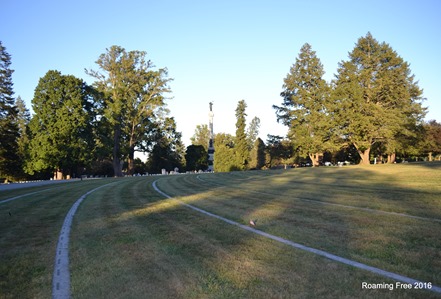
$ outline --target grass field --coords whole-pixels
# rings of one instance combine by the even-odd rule
[[[0,192],[0,294],[0,298],[50,298],[56,242],[65,216],[72,205],[81,195],[98,186],[115,182],[90,194],[77,210],[72,227],[70,249],[71,290],[73,298],[349,298],[440,298],[441,294],[423,290],[362,289],[362,284],[396,284],[393,280],[312,254],[263,237],[190,209],[180,204],[176,199],[245,225],[252,219],[257,219],[257,229],[308,246],[372,266],[440,286],[441,280],[441,163],[422,164],[379,165],[368,167],[327,167],[269,171],[259,171],[96,180]],[[162,191],[174,198],[166,199],[151,187],[154,180]],[[1,200],[29,193],[33,194],[5,203]]]

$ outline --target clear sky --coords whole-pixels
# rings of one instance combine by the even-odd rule
[[[326,73],[325,79],[331,81],[341,60],[347,60],[358,39],[370,32],[378,41],[387,43],[408,63],[427,100],[423,103],[430,108],[426,119],[435,119],[441,123],[441,0],[310,1],[243,1],[239,0],[209,1],[179,1],[175,0],[153,1],[78,0],[74,1],[46,0],[33,1],[17,0],[0,0],[1,16],[0,39],[12,58],[13,79],[15,95],[21,95],[30,109],[35,87],[48,70],[55,69],[64,74],[72,74],[91,84],[93,79],[85,74],[84,69],[98,69],[95,63],[99,55],[112,45],[119,45],[128,50],[144,50],[157,67],[167,67],[171,78],[172,98],[167,104],[177,122],[178,130],[183,133],[183,141],[187,145],[197,125],[208,123],[209,102],[214,101],[214,131],[235,134],[235,109],[238,101],[244,99],[247,104],[248,124],[255,115],[261,119],[260,137],[265,141],[267,134],[284,135],[287,129],[277,123],[272,104],[280,105],[283,80],[297,56],[302,45],[308,42],[321,60]]]

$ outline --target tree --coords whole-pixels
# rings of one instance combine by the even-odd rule
[[[148,171],[146,163],[145,163],[139,158],[135,158],[134,163],[135,167],[134,168],[134,173],[137,174],[146,174]]]
[[[181,139],[181,133],[176,131],[176,124],[174,118],[170,117],[166,117],[159,122],[157,122],[151,132],[151,147],[148,161],[147,162],[150,173],[161,173],[162,168],[168,171],[172,171],[176,168],[182,169],[183,165],[184,149]]]
[[[0,41],[0,176],[3,176],[7,178],[14,178],[20,167],[19,158],[17,151],[18,147],[17,140],[19,136],[19,130],[17,122],[17,108],[15,103],[12,78],[13,71],[10,67],[11,63],[11,57]]]
[[[432,161],[433,157],[433,155],[440,155],[441,153],[441,124],[435,121],[436,120],[431,120],[424,125],[425,132],[425,136],[423,144],[423,148],[424,152],[428,154],[429,158],[429,161]]]
[[[19,95],[16,100],[17,114],[17,123],[19,131],[19,137],[17,141],[18,149],[19,162],[20,166],[19,168],[20,172],[20,176],[23,178],[25,175],[24,173],[25,163],[28,158],[28,149],[30,140],[29,139],[29,124],[31,117],[29,111],[26,107],[25,103]]]
[[[193,144],[189,146],[188,145],[185,156],[186,164],[186,168],[188,171],[192,171],[205,170],[208,168],[208,154],[205,148],[201,145],[193,145]]]
[[[272,106],[276,110],[277,120],[290,128],[288,134],[289,139],[295,143],[300,154],[308,155],[312,161],[314,166],[319,166],[319,157],[323,152],[332,148],[330,141],[331,140],[330,133],[330,115],[328,111],[329,99],[329,86],[323,78],[324,73],[323,66],[310,45],[306,43],[301,49],[298,57],[284,80],[282,96],[283,101],[281,106]]]
[[[93,101],[90,95],[90,89],[82,80],[70,75],[63,75],[58,71],[52,70],[47,72],[45,76],[40,79],[35,91],[32,106],[35,114],[32,118],[29,125],[31,136],[29,147],[29,160],[27,164],[27,173],[32,174],[39,171],[49,170],[62,173],[64,177],[71,175],[81,167],[86,166],[90,160],[90,154],[94,146],[91,123],[93,119],[91,112]]]
[[[265,166],[266,159],[265,148],[265,143],[259,138],[257,138],[254,143],[250,156],[250,168],[253,169],[260,169]]]
[[[284,167],[287,168],[287,164],[293,162],[294,156],[294,148],[292,144],[289,140],[284,139],[280,136],[268,134],[267,139],[267,147],[266,149],[269,156],[268,167],[270,168],[276,166],[280,164],[284,164]]]
[[[104,94],[104,115],[111,125],[113,138],[113,164],[115,176],[122,176],[122,162],[126,157],[128,161],[128,173],[132,174],[134,170],[134,151],[142,147],[141,144],[154,123],[155,113],[164,106],[165,102],[164,94],[170,92],[168,83],[171,79],[167,78],[167,69],[152,70],[155,66],[150,60],[146,60],[147,53],[143,51],[127,51],[123,48],[118,46],[112,46],[106,53],[102,54],[96,62],[103,73],[86,69],[86,73],[97,79],[95,83],[96,88]]]
[[[390,155],[394,153],[399,145],[402,138],[412,136],[415,128],[422,119],[426,110],[421,106],[422,96],[422,91],[414,80],[414,76],[410,74],[409,64],[402,59],[387,43],[378,43],[369,32],[365,37],[360,38],[349,56],[349,61],[341,61],[334,83],[333,99],[335,116],[339,124],[336,135],[343,136],[346,142],[354,145],[360,155],[362,164],[369,164],[371,147],[376,143],[383,143]]]
[[[208,152],[208,146],[210,138],[210,132],[207,124],[203,124],[201,125],[197,125],[195,131],[194,135],[190,138],[192,145],[199,145],[203,146],[206,152]]]
[[[224,133],[216,133],[214,141],[214,145],[216,149],[214,156],[214,168],[216,172],[227,172],[235,170],[238,170],[237,164],[236,164],[234,159],[235,155],[234,141],[235,139],[232,135]]]
[[[257,140],[259,133],[260,124],[260,120],[258,117],[254,117],[250,123],[246,134],[247,135],[248,149],[251,150],[254,146],[256,140]]]
[[[248,168],[249,156],[249,152],[248,145],[247,136],[245,132],[246,124],[246,115],[245,111],[247,106],[245,101],[241,99],[238,103],[236,110],[236,126],[235,147],[236,165],[239,170],[244,170]]]

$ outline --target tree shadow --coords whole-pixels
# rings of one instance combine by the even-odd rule
[[[303,297],[389,297],[426,298],[434,295],[425,291],[408,290],[362,289],[362,282],[373,283],[394,283],[394,281],[366,271],[353,268],[257,235],[197,212],[177,203],[174,198],[223,217],[246,225],[250,219],[258,219],[256,228],[270,234],[343,257],[403,275],[440,285],[441,277],[439,230],[441,226],[440,222],[374,212],[382,209],[388,212],[415,212],[426,217],[441,218],[439,202],[433,199],[441,194],[438,187],[424,193],[417,187],[408,187],[396,183],[396,174],[379,172],[368,167],[356,168],[328,168],[279,171],[243,172],[161,177],[158,181],[158,187],[173,198],[168,200],[156,195],[151,187],[147,187],[148,195],[140,201],[112,214],[114,224],[121,228],[132,227],[134,222],[144,230],[161,261],[170,258],[169,262],[159,263],[151,256],[140,258],[140,263],[146,267],[152,265],[163,274],[157,285],[167,286],[166,277],[174,278],[170,284],[170,294],[181,294],[177,297],[278,297],[282,298]],[[422,208],[418,203],[418,196],[428,196]],[[170,263],[176,265],[175,273],[170,272]],[[177,291],[184,283],[189,286]],[[176,272],[181,282],[177,283]],[[193,275],[197,279],[187,279]]]

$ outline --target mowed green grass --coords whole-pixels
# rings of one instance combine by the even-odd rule
[[[65,183],[5,191],[0,191],[0,201],[22,195],[29,195],[4,203],[0,203],[0,298],[51,298],[51,288],[52,274],[54,267],[55,250],[59,233],[65,217],[72,205],[81,195],[98,186],[114,180],[90,180]]]
[[[379,165],[368,167],[317,168],[132,178],[118,180],[81,182],[59,187],[0,205],[0,278],[0,298],[50,297],[54,255],[58,234],[67,211],[76,199],[96,186],[111,182],[115,183],[90,194],[78,210],[72,227],[70,249],[71,288],[74,298],[362,298],[436,298],[439,294],[418,290],[362,290],[361,283],[395,283],[389,279],[314,255],[265,238],[182,206],[175,198],[229,219],[245,224],[251,219],[258,219],[257,229],[315,248],[399,274],[441,286],[441,163],[400,165]],[[0,192],[0,200],[36,190]],[[155,192],[151,185],[155,179],[160,189],[174,198],[168,200]],[[424,218],[414,218],[380,211],[410,215]]]

